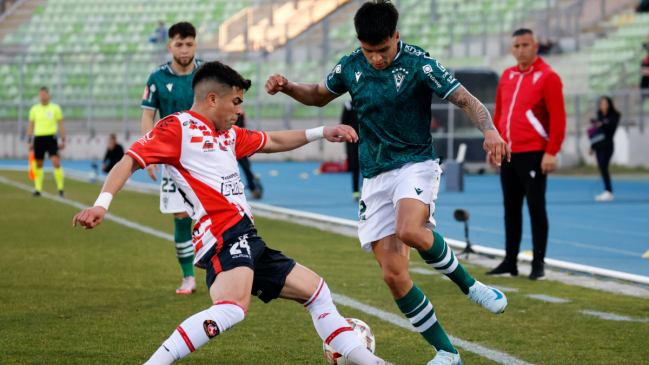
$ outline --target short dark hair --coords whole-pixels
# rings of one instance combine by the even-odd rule
[[[40,89],[40,91],[45,91],[49,93],[49,90],[47,86],[42,86]]]
[[[171,26],[168,31],[168,35],[169,39],[173,39],[178,34],[182,40],[188,37],[196,38],[196,29],[191,23],[187,22],[180,22]]]
[[[116,140],[116,135],[115,134],[111,134],[110,133],[109,138]]]
[[[251,80],[245,78],[229,66],[217,61],[212,61],[210,62],[206,62],[198,68],[194,75],[192,82],[192,88],[195,94],[197,93],[197,86],[205,82],[212,82],[217,84],[223,88],[239,88],[245,92],[251,87]],[[221,98],[223,95],[219,95]]]
[[[533,31],[527,28],[521,28],[516,30],[512,33],[512,37],[515,37],[524,35],[529,34],[533,36],[535,36],[534,35]]]
[[[379,44],[385,40],[394,36],[399,18],[399,13],[395,6],[388,0],[373,0],[365,3],[359,8],[354,17],[354,23],[358,39],[362,42],[368,43],[371,45],[375,45]]]

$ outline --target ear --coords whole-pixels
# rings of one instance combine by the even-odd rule
[[[395,36],[396,42],[399,42],[400,38],[400,33],[397,29]]]
[[[171,45],[173,41],[173,39],[169,39],[169,42],[167,44],[167,48],[170,53],[171,51]]]
[[[206,101],[210,107],[215,108],[220,100],[220,99],[216,93],[209,93],[206,98]]]

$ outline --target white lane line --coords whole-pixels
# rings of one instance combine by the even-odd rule
[[[598,317],[605,320],[619,321],[640,322],[649,322],[649,319],[646,318],[642,319],[634,318],[626,316],[619,315],[612,313],[601,312],[589,310],[580,310],[581,313],[590,315]]]
[[[547,302],[554,303],[568,303],[572,302],[571,300],[559,298],[543,294],[526,294],[527,297]]]
[[[411,267],[413,268],[409,268],[409,272],[421,274],[426,275],[437,275],[439,274],[437,271],[424,268],[420,267]]]
[[[502,286],[489,284],[484,284],[488,286],[499,290],[503,292],[518,292],[518,289],[509,287]]]
[[[376,316],[391,323],[408,329],[411,331],[416,331],[409,321],[402,317],[395,314],[389,313],[363,304],[345,296],[334,293],[330,293],[336,302],[342,305],[349,306],[362,311],[368,314]],[[505,365],[533,365],[506,354],[448,335],[453,344],[461,348]],[[107,213],[106,218],[142,232],[151,234],[161,238],[173,241],[175,236],[133,222]],[[41,197],[43,197],[81,209],[88,208],[84,204],[43,192]],[[24,184],[10,180],[0,176],[0,182],[13,186],[26,191],[31,192],[33,188]]]
[[[416,331],[409,321],[401,316],[378,309],[367,305],[350,298],[343,295],[332,293],[332,297],[335,303],[341,305],[350,307],[370,315],[375,316],[383,320],[393,324],[407,329],[416,333]],[[502,352],[494,350],[448,335],[453,345],[478,355],[492,360],[501,364],[512,365],[532,365],[529,363]]]

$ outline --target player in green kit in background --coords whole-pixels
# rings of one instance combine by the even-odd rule
[[[503,313],[507,305],[507,299],[502,292],[478,282],[466,272],[440,234],[432,230],[437,226],[433,217],[441,173],[439,159],[434,152],[429,128],[431,117],[431,100],[434,94],[449,101],[465,111],[476,126],[485,136],[484,149],[500,163],[505,156],[509,157],[509,148],[492,123],[488,110],[457,81],[444,67],[421,48],[403,43],[397,30],[399,14],[393,4],[386,0],[365,3],[357,12],[354,18],[355,27],[361,47],[341,60],[320,84],[306,84],[290,82],[281,75],[274,75],[267,82],[265,89],[271,96],[281,91],[303,104],[322,107],[346,92],[350,93],[359,123],[359,162],[364,179],[362,195],[359,204],[359,237],[363,249],[374,254],[383,271],[383,279],[389,287],[398,307],[438,354],[428,365],[461,365],[460,356],[437,321],[432,305],[421,290],[411,281],[408,271],[410,248],[415,248],[426,263],[445,274],[473,301],[494,313]]]
[[[143,109],[142,124],[142,131],[143,135],[147,133],[153,129],[156,110],[160,112],[161,119],[173,113],[189,110],[193,104],[194,94],[191,86],[194,73],[203,62],[193,58],[196,50],[196,31],[192,24],[185,22],[180,22],[170,27],[168,33],[169,37],[168,50],[173,54],[173,61],[163,64],[151,73],[146,84],[141,105]],[[193,265],[194,257],[194,250],[192,240],[192,220],[185,209],[182,196],[163,166],[162,173],[160,196],[160,212],[165,213],[170,213],[174,214],[175,231],[174,238],[177,257],[183,273],[183,280],[181,286],[176,290],[176,294],[191,294],[195,292],[196,288]],[[157,165],[149,165],[146,169],[148,174],[153,180],[158,181],[154,172],[159,169]]]

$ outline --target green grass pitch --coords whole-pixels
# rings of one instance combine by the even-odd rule
[[[71,228],[72,218],[77,212],[75,208],[44,198],[31,198],[28,192],[0,183],[0,364],[142,364],[183,320],[211,305],[202,270],[197,270],[198,292],[190,296],[177,296],[174,291],[182,279],[172,243],[109,221],[92,231]],[[442,279],[442,275],[429,276],[412,273],[412,278],[432,301],[439,321],[449,334],[513,356],[534,364],[637,364],[649,362],[649,323],[604,321],[578,312],[587,309],[640,318],[649,318],[649,301],[546,281],[534,283],[522,278],[485,278],[483,268],[469,267],[468,271],[482,282],[519,288],[520,292],[507,293],[510,304],[505,314],[496,316],[470,302],[452,282]],[[308,312],[295,302],[276,300],[267,305],[253,297],[246,320],[181,361],[185,364],[325,364],[321,342],[313,327]],[[260,233],[270,247],[279,249],[324,277],[332,291],[392,313],[399,313],[372,255],[363,252],[355,239],[281,221],[258,218],[256,222]],[[348,307],[338,306],[344,316],[360,318],[371,326],[376,336],[378,355],[397,364],[426,364],[435,354],[419,335]],[[158,213],[158,197],[123,190],[113,201],[110,213],[165,232],[173,233],[172,218]],[[92,205],[100,189],[98,185],[67,180],[65,185],[68,199]],[[572,300],[572,303],[554,304],[525,297],[522,293],[546,294]],[[460,349],[464,364],[491,364],[495,362]],[[2,171],[0,175],[31,186],[26,173]],[[46,173],[45,190],[55,194],[53,177]],[[411,261],[422,262],[414,253]]]

